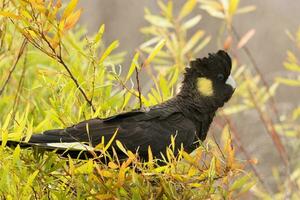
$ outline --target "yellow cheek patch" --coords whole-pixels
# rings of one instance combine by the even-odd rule
[[[197,88],[200,93],[205,96],[212,96],[214,94],[213,85],[212,81],[209,79],[205,78],[201,77],[203,78],[198,78],[197,81]]]

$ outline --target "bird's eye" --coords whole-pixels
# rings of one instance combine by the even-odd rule
[[[223,74],[219,74],[218,73],[217,78],[219,81],[223,81],[224,79],[224,75]]]

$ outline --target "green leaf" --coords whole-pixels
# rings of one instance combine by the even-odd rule
[[[119,46],[119,41],[117,40],[113,42],[112,42],[109,46],[104,52],[99,60],[99,63],[102,63],[111,53],[111,52]]]
[[[151,63],[151,62],[154,58],[164,46],[166,41],[165,40],[161,40],[154,48],[153,50],[145,61],[144,64],[144,66],[146,66]]]

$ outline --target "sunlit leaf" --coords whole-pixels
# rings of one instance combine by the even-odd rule
[[[300,80],[295,80],[284,78],[277,77],[276,80],[278,82],[282,84],[284,84],[290,86],[295,86],[299,87],[300,85]]]
[[[99,60],[99,63],[102,63],[111,53],[111,52],[119,46],[119,41],[115,40],[117,41],[112,42],[109,46],[104,52]]]
[[[239,8],[236,12],[236,14],[243,14],[255,11],[256,10],[256,6],[244,6],[246,7]]]
[[[134,56],[134,58],[132,60],[131,65],[129,69],[128,73],[126,77],[125,82],[127,82],[132,75],[132,73],[136,70],[134,69],[139,68],[138,60],[139,58],[139,52],[137,52]]]
[[[94,164],[92,160],[88,160],[86,163],[76,168],[74,171],[75,174],[88,174],[92,173],[94,168]]]
[[[63,13],[62,18],[62,20],[66,19],[75,9],[78,3],[78,0],[70,0],[70,1]]]
[[[146,66],[151,63],[151,62],[162,48],[163,48],[165,44],[165,40],[161,40],[154,48],[152,52],[151,52],[146,60],[145,59],[144,66]]]
[[[200,52],[210,41],[211,40],[211,36],[208,36],[206,37],[195,47],[194,52],[196,54]]]
[[[173,27],[172,23],[168,20],[159,16],[153,15],[146,15],[145,18],[147,21],[156,26],[162,27],[169,28]]]
[[[184,29],[189,29],[193,27],[200,22],[201,18],[202,18],[201,15],[196,15],[196,16],[192,18],[185,22],[182,26]]]
[[[94,42],[97,43],[101,40],[105,30],[105,25],[103,25],[105,24],[101,25],[95,37]]]
[[[81,15],[82,9],[79,10],[69,15],[66,19],[64,26],[64,30],[68,30],[72,28],[78,21]]]
[[[122,143],[118,140],[116,140],[116,144],[119,149],[126,155],[128,155],[126,150]]]
[[[230,1],[228,11],[230,15],[234,15],[238,7],[240,0],[230,0],[229,3]]]
[[[178,18],[181,19],[183,18],[192,12],[192,11],[195,7],[197,3],[197,0],[187,0],[186,3],[185,3],[180,11]]]
[[[21,19],[21,17],[13,13],[6,11],[0,11],[0,16],[8,17],[13,19],[17,19],[17,20]]]
[[[185,54],[192,49],[192,48],[198,44],[199,40],[203,37],[204,33],[204,31],[200,30],[201,31],[197,31],[191,38],[184,47],[182,51],[183,53],[184,54]]]

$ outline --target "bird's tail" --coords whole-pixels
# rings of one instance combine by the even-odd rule
[[[73,138],[61,137],[63,136],[52,134],[34,134],[28,142],[22,141],[16,141],[8,140],[5,145],[11,148],[15,148],[18,146],[21,148],[32,148],[38,151],[53,151],[63,157],[71,156],[73,158],[77,158],[84,159],[93,157],[99,154],[93,147],[85,143],[80,142]],[[0,146],[3,143],[0,139]]]

